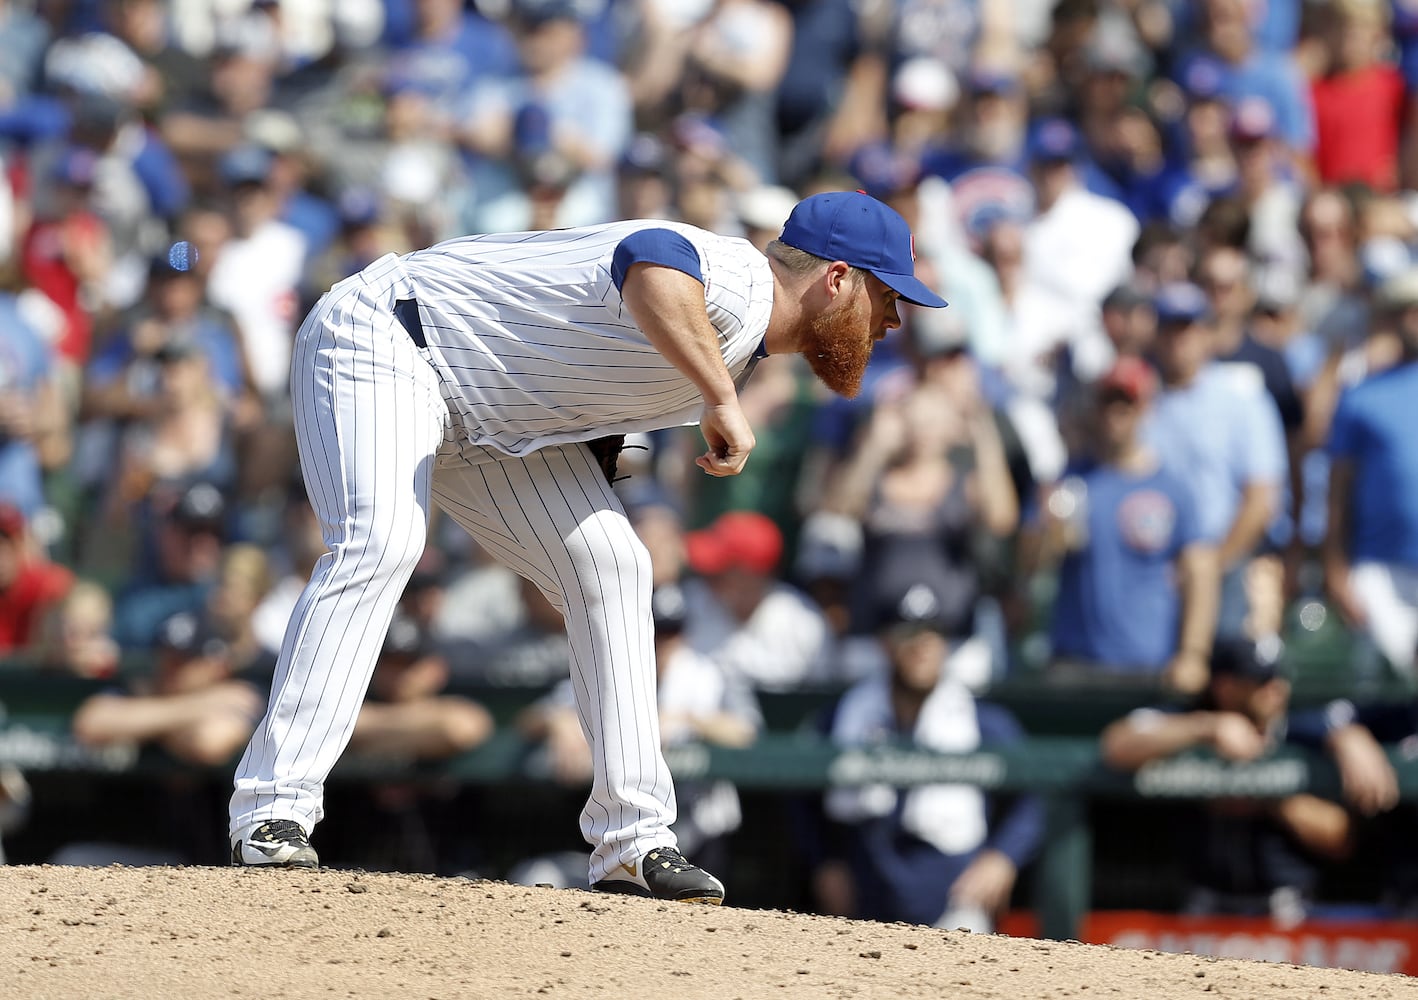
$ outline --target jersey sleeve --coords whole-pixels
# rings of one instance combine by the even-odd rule
[[[699,251],[689,239],[680,233],[664,228],[651,228],[637,231],[622,239],[613,253],[611,267],[612,280],[618,290],[622,290],[624,280],[630,269],[635,263],[650,263],[673,268],[691,276],[702,284],[704,279]]]

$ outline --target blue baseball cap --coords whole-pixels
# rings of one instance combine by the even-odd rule
[[[875,142],[859,148],[850,158],[848,168],[866,193],[871,197],[883,199],[914,187],[920,176],[920,165],[917,159],[901,155],[886,142]]]
[[[1082,139],[1077,129],[1067,120],[1060,118],[1052,118],[1042,122],[1037,126],[1030,144],[1031,158],[1037,162],[1055,163],[1072,161],[1079,156],[1083,148]]]
[[[933,308],[942,308],[948,303],[914,276],[914,239],[904,218],[884,203],[861,192],[827,192],[805,198],[796,205],[786,222],[779,238],[783,243],[828,261],[841,261],[871,273],[908,302]]]
[[[1153,302],[1159,324],[1190,324],[1206,318],[1210,311],[1210,305],[1205,293],[1199,286],[1189,282],[1175,282],[1162,286],[1155,295]]]
[[[266,148],[253,144],[247,144],[237,147],[228,152],[222,157],[219,167],[221,175],[227,184],[234,186],[246,184],[263,184],[269,177],[274,159],[273,155]]]
[[[1190,101],[1214,101],[1222,98],[1226,82],[1226,70],[1219,60],[1204,56],[1200,56],[1190,61],[1184,68],[1179,81]]]

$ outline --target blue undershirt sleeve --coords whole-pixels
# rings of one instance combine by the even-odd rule
[[[611,277],[619,291],[631,266],[637,263],[651,263],[676,269],[704,283],[699,254],[695,247],[685,236],[672,230],[661,228],[651,228],[638,231],[624,238],[617,246],[612,258]]]

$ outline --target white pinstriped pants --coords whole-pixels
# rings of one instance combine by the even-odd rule
[[[661,846],[674,846],[675,792],[662,755],[656,704],[649,556],[584,444],[556,446],[522,457],[435,469],[435,460],[452,420],[435,371],[391,313],[393,301],[409,294],[396,258],[386,263],[338,284],[314,308],[296,336],[291,388],[302,471],[329,550],[319,561],[289,620],[267,710],[237,768],[229,818],[234,839],[269,819],[292,819],[309,831],[323,817],[323,782],[347,745],[397,602],[425,546],[430,504],[434,500],[491,554],[535,583],[566,618],[578,712],[595,760],[592,791],[581,817],[582,834],[593,847],[590,875],[593,881]]]

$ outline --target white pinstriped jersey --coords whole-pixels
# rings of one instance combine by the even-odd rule
[[[469,442],[519,456],[548,445],[695,423],[703,405],[698,389],[651,345],[627,311],[611,275],[612,257],[621,240],[640,229],[669,229],[687,238],[699,254],[708,314],[730,373],[736,377],[747,368],[767,329],[773,299],[773,278],[767,259],[746,241],[671,222],[638,220],[586,228],[459,238],[405,256],[402,263],[419,310],[430,353]]]

